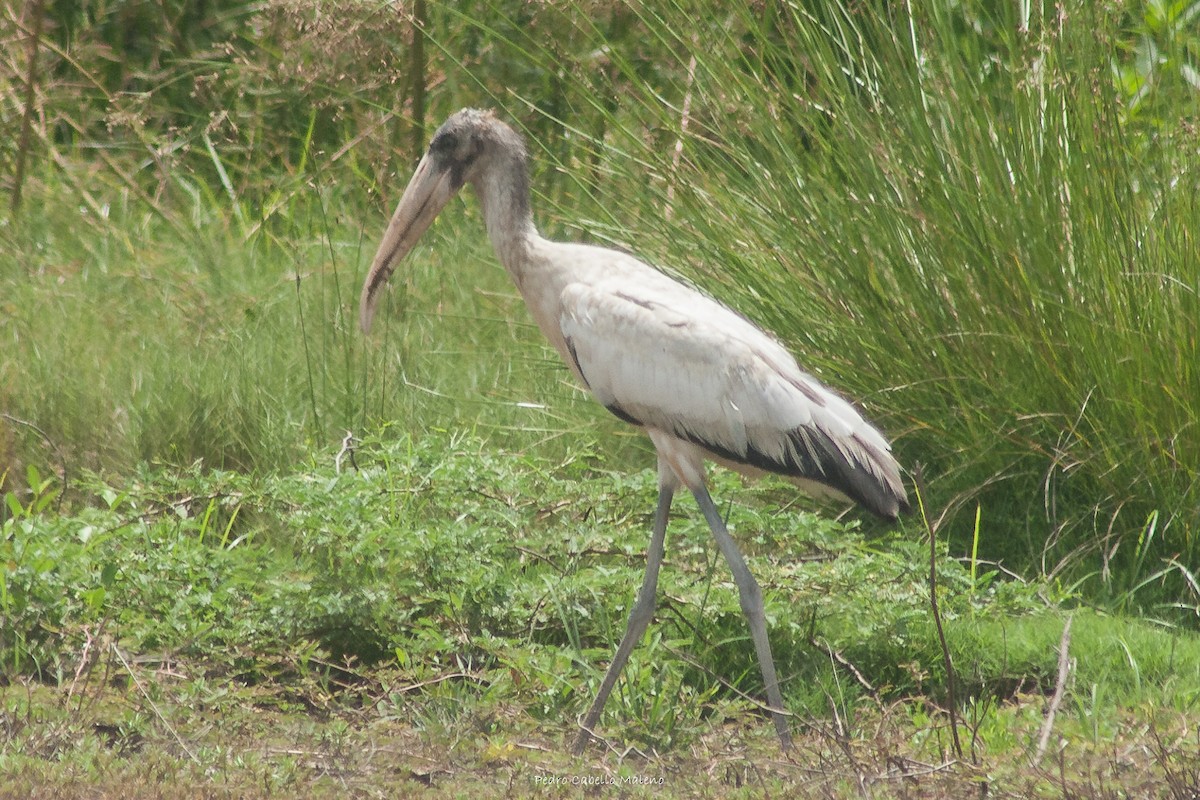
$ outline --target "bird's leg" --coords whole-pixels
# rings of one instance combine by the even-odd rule
[[[660,488],[652,534],[647,555],[647,565],[642,585],[631,611],[625,633],[605,675],[599,690],[582,724],[581,729],[572,747],[572,751],[577,755],[582,754],[601,715],[604,706],[632,651],[644,633],[653,615],[658,574],[664,554],[666,529],[670,507],[678,481],[668,469],[660,469]]]
[[[692,491],[716,539],[718,546],[729,565],[739,591],[741,608],[748,621],[753,641],[759,661],[772,716],[782,748],[786,751],[791,748],[791,739],[767,633],[763,600],[760,588],[745,562],[735,542],[728,531],[706,488],[702,485]]]

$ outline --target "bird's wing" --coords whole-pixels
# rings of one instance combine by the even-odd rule
[[[614,282],[568,285],[561,295],[561,328],[571,358],[591,391],[601,403],[621,418],[690,441],[725,459],[793,477],[817,481],[863,503],[886,516],[894,516],[903,496],[898,470],[885,439],[844,400],[802,371],[781,345],[746,320],[715,301],[666,279],[627,289]]]

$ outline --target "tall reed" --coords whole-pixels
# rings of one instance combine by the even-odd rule
[[[574,113],[557,120],[582,145],[561,162],[590,202],[571,195],[555,217],[692,277],[778,333],[810,369],[856,398],[894,435],[903,461],[925,463],[934,501],[952,512],[950,532],[964,552],[973,544],[974,516],[982,508],[981,556],[1069,577],[1126,606],[1195,615],[1200,600],[1194,575],[1200,522],[1200,433],[1197,422],[1200,280],[1197,136],[1179,106],[1151,116],[1115,79],[1130,17],[1119,4],[754,4],[719,10],[708,3],[637,5],[635,26],[660,60],[651,67],[616,48],[605,52],[604,68],[622,89],[617,106],[588,93],[596,74],[575,67]],[[534,98],[496,96],[519,119],[529,119]],[[577,42],[605,42],[601,27],[585,20],[576,30]],[[1177,91],[1175,98],[1197,111],[1200,94]],[[492,16],[487,29],[512,29],[502,16]],[[537,43],[517,37],[510,47],[537,50]]]

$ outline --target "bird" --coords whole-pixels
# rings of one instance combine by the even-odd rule
[[[540,235],[532,218],[528,151],[523,137],[491,110],[464,109],[449,116],[433,134],[387,226],[362,286],[359,325],[368,335],[384,284],[445,206],[468,183],[474,189],[493,250],[515,284],[535,322],[579,382],[612,414],[646,432],[657,454],[658,492],[644,575],[621,640],[570,750],[579,755],[593,738],[608,696],[651,620],[672,500],[681,487],[691,492],[731,570],[761,670],[770,715],[783,751],[792,746],[787,716],[770,647],[761,591],[707,490],[706,462],[710,461],[754,477],[769,472],[791,481],[804,492],[851,501],[889,521],[908,508],[901,472],[887,439],[847,401],[804,370],[776,338],[723,304],[625,252],[593,245],[552,241]]]

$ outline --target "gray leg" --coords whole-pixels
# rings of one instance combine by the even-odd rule
[[[647,565],[642,586],[630,614],[626,631],[605,675],[598,693],[583,722],[582,727],[572,747],[572,752],[577,755],[582,754],[601,715],[604,706],[632,651],[644,633],[653,615],[657,582],[659,570],[664,555],[666,530],[669,511],[677,482],[672,474],[660,477],[660,489],[653,529],[647,556]]]
[[[784,707],[768,639],[761,590],[745,562],[706,489],[702,486],[697,490],[692,491],[716,539],[718,546],[729,565],[739,591],[741,608],[747,619],[759,661],[772,716],[782,748],[786,751],[791,748],[791,739],[785,716],[782,712]]]

